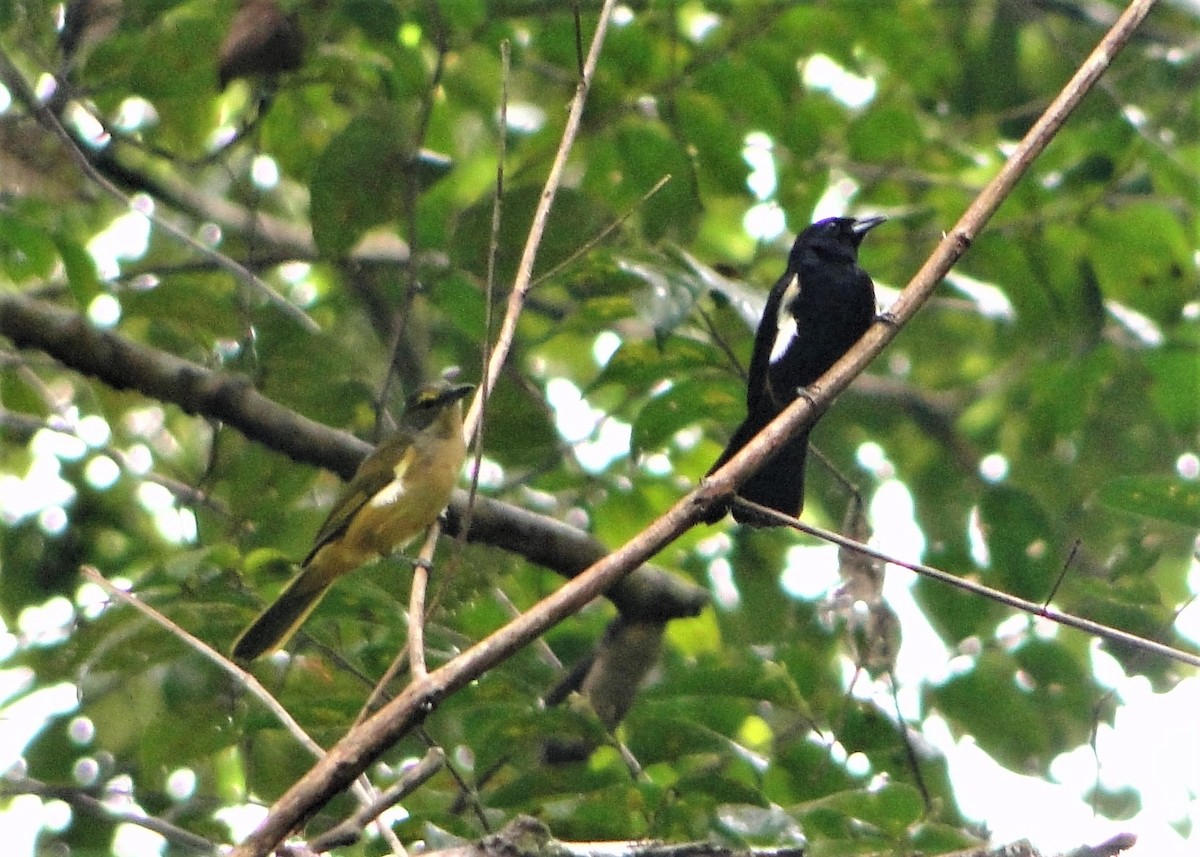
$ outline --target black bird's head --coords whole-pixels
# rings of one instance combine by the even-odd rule
[[[852,264],[857,262],[858,249],[867,232],[884,222],[887,218],[880,216],[865,218],[841,217],[826,218],[810,225],[798,235],[789,256],[789,268],[796,271],[805,263],[811,264],[819,262],[843,262]]]

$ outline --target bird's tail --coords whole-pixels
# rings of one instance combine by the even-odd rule
[[[804,499],[804,471],[808,446],[808,431],[804,431],[785,445],[755,474],[739,489],[738,495],[746,500],[775,510],[792,517],[798,517],[803,507]],[[765,518],[749,510],[734,506],[733,514],[736,521],[752,526],[780,526],[777,522]]]
[[[809,430],[805,430],[781,449],[754,475],[738,489],[737,495],[752,502],[769,507],[790,516],[798,517],[803,506],[804,488],[804,476]],[[753,420],[749,417],[736,429],[725,450],[705,475],[710,475],[724,465],[770,422],[771,416],[764,420]],[[737,522],[759,527],[779,525],[748,510],[735,508],[733,514]],[[714,505],[703,520],[710,525],[719,522],[730,509],[730,503]]]
[[[748,417],[736,430],[722,453],[705,475],[710,476],[728,462],[765,424],[752,423]],[[716,524],[729,512],[730,502],[716,503],[707,513],[702,520],[708,524]]]
[[[237,638],[231,651],[234,661],[247,662],[284,645],[314,609],[334,579],[320,568],[316,562],[303,567],[276,599]]]
[[[804,491],[804,475],[809,431],[805,430],[777,452],[760,470],[741,486],[737,493],[742,498],[792,516],[798,516],[803,507]],[[725,450],[706,475],[710,475],[726,463],[768,423],[747,419],[736,430]],[[733,515],[736,521],[753,526],[778,526],[778,524],[752,512],[734,507]],[[718,504],[710,510],[704,520],[710,524],[720,521],[729,510],[729,504]]]

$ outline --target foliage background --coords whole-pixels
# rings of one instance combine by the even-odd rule
[[[623,7],[606,44],[578,142],[537,263],[542,274],[486,420],[484,493],[582,527],[610,548],[620,545],[700,479],[740,415],[742,383],[729,352],[746,362],[752,335],[745,308],[779,273],[791,232],[841,204],[893,217],[862,250],[886,304],[1097,40],[1117,3],[895,3],[638,3]],[[96,189],[17,101],[1,117],[0,271],[6,292],[87,315],[131,340],[235,376],[303,416],[373,438],[379,399],[392,411],[403,388],[452,364],[477,378],[485,336],[488,234],[496,174],[501,40],[513,45],[497,304],[511,279],[577,76],[575,21],[567,5],[527,2],[365,3],[338,0],[297,9],[308,43],[302,69],[283,77],[262,119],[226,148],[216,148],[255,114],[256,82],[216,90],[217,56],[234,4],[165,1],[127,5],[115,31],[73,60],[71,91],[113,134],[91,154],[134,195],[150,190],[157,213],[258,272],[317,321],[315,335],[239,288],[230,275]],[[912,325],[822,421],[816,446],[868,494],[903,483],[930,563],[1037,601],[1054,591],[1059,608],[1184,646],[1175,614],[1195,592],[1198,446],[1200,13],[1180,3],[1159,9]],[[128,610],[100,610],[76,571],[85,562],[132,586],[184,628],[222,649],[305,551],[338,481],[200,415],[66,371],[35,350],[4,349],[0,372],[4,427],[0,601],[20,696],[69,682],[79,707],[49,721],[21,757],[27,776],[100,795],[122,787],[147,811],[220,842],[231,836],[217,809],[275,797],[309,766],[287,735],[218,670]],[[537,813],[563,839],[706,837],[761,844],[806,840],[827,853],[958,847],[972,840],[940,756],[922,753],[925,808],[886,691],[855,673],[844,630],[817,598],[787,594],[778,580],[824,562],[785,532],[749,533],[726,526],[689,531],[658,562],[719,595],[700,617],[669,624],[661,662],[619,733],[645,772],[635,778],[609,746],[579,765],[547,766],[539,758],[547,734],[596,734],[589,714],[537,705],[560,671],[531,649],[442,704],[428,725],[495,824],[521,811]],[[1164,693],[1184,677],[1174,665],[1037,623],[920,580],[911,593],[946,648],[923,653],[902,697],[914,729],[933,713],[1010,769],[1045,777],[1058,754],[1084,747],[1122,705],[1094,670],[1113,661]],[[310,625],[302,659],[262,664],[262,677],[321,744],[338,739],[404,638],[394,606],[404,563],[387,560],[338,584]],[[446,544],[429,645],[435,662],[504,623],[496,588],[522,609],[559,584],[554,574],[495,548]],[[4,51],[30,82],[58,64],[52,3],[0,3]],[[402,840],[482,833],[477,816],[457,806],[458,783],[444,773],[404,802]],[[613,610],[599,603],[547,635],[551,651],[570,665],[598,639]],[[836,529],[848,500],[825,466],[812,465],[806,517]],[[113,827],[78,814],[39,845],[106,850]],[[1137,811],[1139,794],[1097,776],[1096,810],[1117,819]],[[746,140],[769,150],[775,183],[752,182]],[[224,204],[269,214],[273,228],[241,229]],[[389,753],[379,779],[425,748],[416,735]],[[140,228],[147,241],[119,260],[103,249]],[[837,74],[859,77],[869,97],[848,105]],[[781,212],[788,232],[763,236],[745,228]],[[574,256],[603,227],[632,210],[616,231]],[[718,294],[706,265],[732,278]],[[384,384],[394,341],[397,384]],[[334,803],[313,827],[346,813]]]

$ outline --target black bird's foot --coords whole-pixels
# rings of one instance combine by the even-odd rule
[[[796,397],[805,399],[812,408],[816,409],[818,406],[814,396],[819,390],[813,390],[806,386],[800,386],[796,388]]]
[[[900,326],[900,321],[898,317],[890,311],[883,311],[876,314],[875,319],[877,322],[897,330]]]

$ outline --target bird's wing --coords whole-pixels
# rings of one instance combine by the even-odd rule
[[[747,400],[750,411],[765,407],[774,398],[769,388],[769,366],[780,358],[797,333],[796,322],[790,311],[791,304],[799,295],[801,286],[799,272],[789,268],[772,287],[756,335],[749,373]]]
[[[406,436],[395,434],[366,459],[328,515],[315,537],[313,547],[301,565],[307,565],[319,550],[344,533],[357,513],[390,485],[401,480],[415,456],[413,446]],[[392,450],[398,446],[406,447],[393,466],[389,461],[397,458]]]

